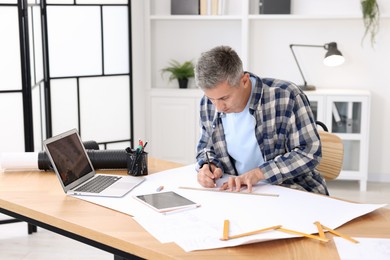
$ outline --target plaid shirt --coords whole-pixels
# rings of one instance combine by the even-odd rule
[[[316,168],[321,158],[321,144],[309,102],[305,94],[295,85],[289,82],[273,79],[262,79],[250,73],[251,77],[256,77],[256,83],[252,97],[250,101],[249,110],[256,120],[255,133],[258,144],[262,152],[265,163],[259,167],[264,174],[266,180],[270,183],[296,189],[329,195],[328,194],[325,181]],[[211,162],[221,168],[225,174],[237,175],[232,158],[228,154],[221,117],[224,117],[223,113],[217,112],[215,107],[205,95],[200,101],[200,114],[201,136],[197,148],[197,171],[206,162],[204,148],[208,151]]]

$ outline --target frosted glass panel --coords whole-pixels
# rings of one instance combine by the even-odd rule
[[[126,0],[76,0],[76,4],[126,4],[129,2]],[[74,0],[47,0],[46,3],[49,4],[74,4]]]
[[[39,6],[35,6],[29,9],[29,28],[30,46],[31,76],[32,84],[30,85],[35,85],[36,83],[44,78],[43,73],[43,53],[41,23],[41,14]]]
[[[0,4],[16,4],[17,2],[17,0],[0,0]]]
[[[50,58],[50,71],[52,77],[92,75],[98,75],[102,74],[102,58],[100,8],[92,6],[47,6],[49,52]]]
[[[41,116],[42,118],[41,127],[43,131],[42,132],[42,140],[46,139],[47,138],[46,131],[46,116],[45,111],[46,107],[45,96],[44,87],[44,83],[41,83],[40,85],[41,91],[40,89],[41,101],[40,107],[41,111]]]
[[[343,141],[344,147],[344,153],[343,166],[343,170],[355,171],[359,171],[360,169],[359,164],[360,158],[359,160],[360,154],[360,141],[346,140]]]
[[[76,79],[66,79],[62,80],[51,80],[51,93],[52,115],[52,125],[53,135],[55,135],[64,132],[73,128],[78,128],[78,113],[77,109],[78,105],[77,94],[77,90]]]
[[[30,84],[31,86],[35,85],[36,81],[35,76],[35,63],[34,44],[34,40],[33,27],[34,25],[32,20],[33,20],[32,8],[28,8],[28,29],[29,41],[30,61],[30,70],[31,82]]]
[[[0,95],[0,119],[1,125],[0,144],[0,152],[24,152],[24,133],[23,114],[22,95],[18,93],[4,93]]]
[[[361,133],[361,120],[362,102],[334,102],[332,105],[332,132],[339,133]]]
[[[126,0],[94,0],[76,0],[76,3],[79,4],[126,4],[129,2]]]
[[[117,150],[121,149],[125,149],[127,147],[131,146],[130,142],[121,142],[117,143],[107,144],[105,148],[104,146],[104,145],[99,146],[100,148],[101,149],[105,149],[103,148],[109,149],[107,150],[112,149],[112,150],[119,149]],[[128,137],[127,139],[129,139]]]
[[[19,37],[18,18],[17,7],[3,7],[3,5],[0,9],[0,38],[1,36],[0,45],[0,90],[22,90],[21,81],[20,49]]]
[[[39,0],[27,0],[27,3],[30,4],[40,4],[41,1]]]
[[[42,118],[40,102],[41,104],[40,96],[41,98],[40,91],[40,87],[38,86],[32,89],[32,101],[33,117],[33,121],[34,141],[34,151],[41,151],[42,149],[42,138],[41,134],[42,130],[41,124]]]
[[[130,135],[130,111],[129,76],[121,76],[119,77],[87,78],[80,79],[81,132],[83,140],[107,141],[125,139],[129,139]]]
[[[318,102],[316,101],[311,101],[310,104],[311,109],[313,113],[315,121],[317,121],[318,115]]]
[[[74,0],[47,0],[46,3],[49,4],[73,4],[74,2]]]
[[[128,33],[128,12],[127,7],[109,7],[103,7],[104,45],[104,50],[105,74],[110,74],[129,73],[129,46],[128,42],[129,38]]]

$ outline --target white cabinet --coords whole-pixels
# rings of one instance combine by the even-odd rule
[[[310,101],[313,112],[317,120],[321,121],[328,127],[329,131],[335,133],[343,140],[344,148],[344,158],[342,170],[338,179],[345,180],[358,180],[360,183],[360,190],[365,191],[367,187],[368,161],[369,153],[369,131],[370,109],[370,92],[361,90],[328,90],[321,89],[314,91],[309,91],[305,92]]]
[[[150,101],[151,113],[149,125],[150,134],[148,139],[150,155],[162,159],[185,164],[190,164],[195,162],[196,151],[196,147],[199,136],[199,104],[202,94],[201,90],[195,89],[184,89],[180,90],[168,89],[155,89],[150,91]]]

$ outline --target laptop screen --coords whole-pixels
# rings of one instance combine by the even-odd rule
[[[83,176],[93,171],[93,170],[85,153],[81,143],[76,132],[71,134],[63,137],[47,144],[47,148],[51,155],[53,161],[59,173],[64,186],[66,186],[82,177]]]

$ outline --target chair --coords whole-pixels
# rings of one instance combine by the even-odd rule
[[[317,168],[321,174],[326,180],[330,180],[334,179],[338,177],[342,168],[344,153],[344,147],[341,139],[336,134],[330,133],[325,125],[321,122],[317,121],[317,124],[321,126],[324,130],[318,130],[322,146],[322,159],[317,167]]]

